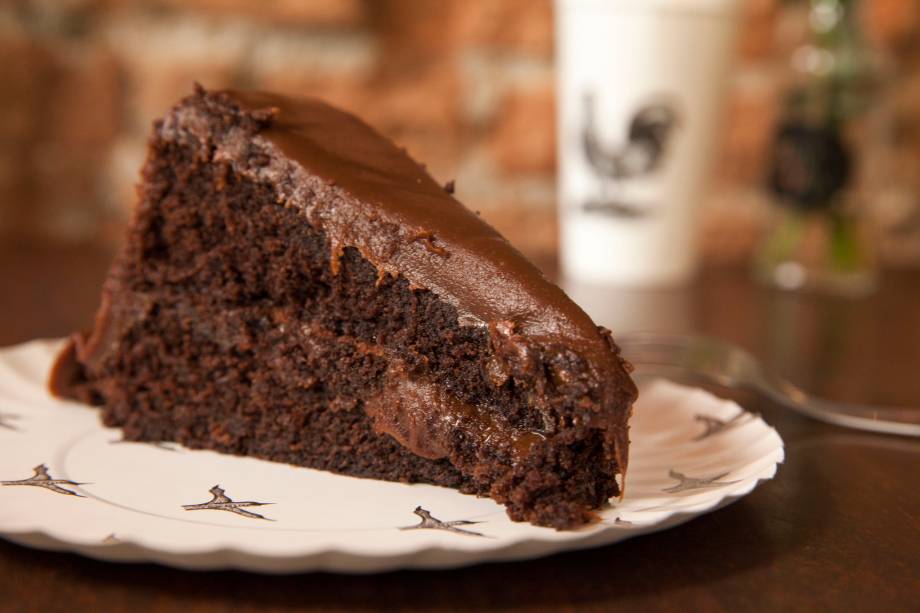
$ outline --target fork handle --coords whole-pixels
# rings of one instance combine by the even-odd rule
[[[900,407],[884,407],[831,401],[811,396],[786,380],[774,375],[763,375],[772,379],[772,383],[753,385],[763,394],[775,402],[788,406],[812,418],[836,425],[882,433],[916,437],[920,437],[920,410]]]
[[[896,435],[920,437],[920,408],[882,407],[830,401],[812,396],[786,380],[768,371],[750,354],[738,347],[720,340],[708,337],[649,333],[633,333],[618,336],[618,342],[624,351],[625,356],[637,369],[637,374],[681,378],[689,377],[726,387],[749,389],[781,405],[814,419],[844,427]]]

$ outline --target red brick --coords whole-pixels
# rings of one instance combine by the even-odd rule
[[[250,85],[255,88],[295,96],[317,97],[337,106],[351,110],[356,110],[366,104],[369,89],[365,78],[356,78],[347,74],[320,74],[297,71],[278,70],[266,72],[257,76]]]
[[[793,3],[785,2],[774,18],[774,41],[771,59],[788,66],[790,58],[797,48],[807,42],[810,35],[808,2]]]
[[[449,132],[457,128],[459,87],[454,75],[446,71],[434,70],[416,77],[397,79],[374,79],[346,73],[310,73],[282,70],[268,72],[258,77],[254,86],[294,95],[315,96],[357,114],[379,129],[389,132],[421,131]]]
[[[778,11],[778,0],[749,0],[743,4],[738,43],[739,55],[745,60],[758,60],[769,56],[772,50],[775,37],[774,33]]]
[[[772,140],[779,104],[779,93],[775,84],[762,77],[754,77],[755,83],[741,87],[736,87],[731,91],[722,123],[721,143],[716,168],[717,178],[737,182],[758,183],[763,179],[764,167]]]
[[[91,147],[106,147],[115,137],[121,126],[120,116],[122,95],[118,64],[113,54],[105,48],[63,50],[58,66],[59,74],[50,97],[50,112],[46,119],[49,137],[75,147],[80,147],[84,152]]]
[[[456,75],[446,71],[435,71],[431,76],[404,80],[375,82],[362,101],[356,101],[355,110],[373,126],[402,146],[415,158],[424,163],[435,178],[443,182],[454,178],[459,160],[466,143],[462,125],[459,120],[458,102],[460,97]]]
[[[125,70],[128,93],[127,103],[133,115],[132,129],[145,130],[152,119],[161,115],[179,98],[192,92],[192,83],[197,81],[208,87],[224,87],[233,85],[245,58],[247,29],[243,25],[175,17],[163,17],[149,18],[143,15],[126,15],[111,24],[105,31],[105,43],[118,53]]]
[[[558,246],[558,222],[555,209],[524,207],[517,203],[508,203],[497,207],[486,209],[481,212],[481,217],[508,239],[516,248],[533,260],[543,261],[553,258]],[[468,203],[473,208],[472,203]]]
[[[28,162],[30,150],[25,144],[6,142],[0,148],[0,236],[20,232],[31,225],[35,217],[33,212],[35,207],[34,198],[34,181],[29,169]]]
[[[891,96],[890,120],[892,131],[892,139],[885,145],[897,151],[897,155],[893,156],[892,162],[897,165],[893,172],[899,172],[902,176],[913,179],[916,175],[916,169],[920,167],[920,70],[914,74],[909,76],[905,75],[899,82],[897,90]]]
[[[42,46],[26,39],[0,40],[0,56],[17,60],[0,62],[0,82],[4,83],[0,97],[0,220],[3,232],[10,234],[23,231],[38,219],[35,192],[36,183],[31,161],[35,140],[43,125],[42,112],[45,106],[46,97],[44,91],[54,72],[52,55]]]
[[[178,10],[198,12],[223,16],[229,15],[285,25],[332,27],[356,27],[365,20],[365,4],[360,0],[156,0],[153,4],[157,4]]]
[[[0,40],[0,58],[15,58],[15,61],[0,61],[0,81],[3,85],[0,95],[0,138],[4,144],[30,140],[41,127],[42,119],[39,110],[43,107],[44,91],[48,82],[53,78],[54,62],[51,54],[43,45],[24,39]]]
[[[711,198],[701,215],[700,234],[700,246],[702,258],[709,263],[728,264],[742,264],[748,261],[758,246],[767,228],[769,222],[771,202],[765,192],[756,188],[733,186],[723,186],[721,190]]]
[[[403,79],[376,80],[370,97],[365,100],[361,110],[369,119],[382,125],[403,129],[423,129],[448,130],[455,126],[459,120],[459,100],[461,93],[456,75],[448,71],[434,69],[423,74]]]
[[[379,38],[381,55],[380,74],[386,76],[404,76],[424,72],[448,58],[456,51],[456,42],[450,34],[455,4],[464,0],[444,0],[430,1],[408,0],[376,0],[370,4],[374,9],[373,22],[375,35]]]
[[[192,93],[195,81],[209,88],[223,88],[233,85],[235,72],[232,66],[221,66],[204,61],[200,63],[190,62],[180,64],[151,67],[141,73],[135,72],[131,85],[131,106],[137,121],[145,127],[154,119],[164,114],[178,99]]]
[[[18,46],[17,62],[0,64],[0,78],[12,96],[3,98],[3,149],[10,166],[0,181],[0,198],[7,223],[26,233],[42,228],[70,231],[91,223],[99,207],[98,183],[108,148],[119,126],[119,94],[117,68],[111,55],[102,50],[70,42],[50,42],[44,43],[33,42]]]
[[[532,54],[548,57],[553,51],[553,12],[551,0],[493,0],[485,2],[454,1],[454,12],[450,25],[451,30],[458,43],[480,45],[507,51]]]
[[[556,156],[555,101],[553,88],[547,85],[534,91],[511,91],[504,98],[500,106],[495,123],[490,135],[490,150],[503,172],[511,174],[552,174],[555,169]]]
[[[862,18],[869,37],[877,44],[899,53],[910,53],[920,51],[920,4],[914,0],[873,0],[862,4]]]

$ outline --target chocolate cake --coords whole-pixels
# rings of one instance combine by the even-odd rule
[[[103,423],[121,428],[126,440],[174,441],[190,447],[251,456],[360,477],[435,484],[491,497],[505,505],[511,518],[564,530],[592,520],[592,511],[619,493],[627,465],[628,421],[637,391],[608,331],[598,326],[491,227],[462,205],[404,152],[357,118],[318,101],[259,93],[211,92],[199,88],[154,124],[136,206],[126,241],[107,278],[92,332],[73,335],[51,374],[51,389],[60,396],[100,405]]]

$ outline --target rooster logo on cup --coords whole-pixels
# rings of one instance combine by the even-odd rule
[[[616,145],[601,142],[596,117],[596,107],[593,93],[589,92],[583,96],[584,118],[581,133],[582,145],[586,160],[600,181],[600,198],[590,200],[583,205],[584,211],[602,213],[623,217],[640,217],[648,213],[648,208],[639,204],[629,203],[615,196],[619,184],[629,180],[653,174],[660,170],[665,160],[668,146],[678,122],[678,114],[672,105],[663,101],[653,102],[642,106],[634,112],[628,126],[624,140]]]

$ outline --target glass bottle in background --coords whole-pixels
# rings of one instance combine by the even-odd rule
[[[866,137],[865,119],[875,91],[876,71],[874,56],[863,42],[859,25],[857,0],[811,0],[809,14],[810,40],[794,52],[792,60],[795,77],[775,132],[767,185],[778,205],[774,224],[761,244],[755,259],[755,270],[763,281],[783,289],[812,289],[856,297],[871,292],[875,285],[875,269],[870,232],[855,185],[858,172],[860,141]]]

